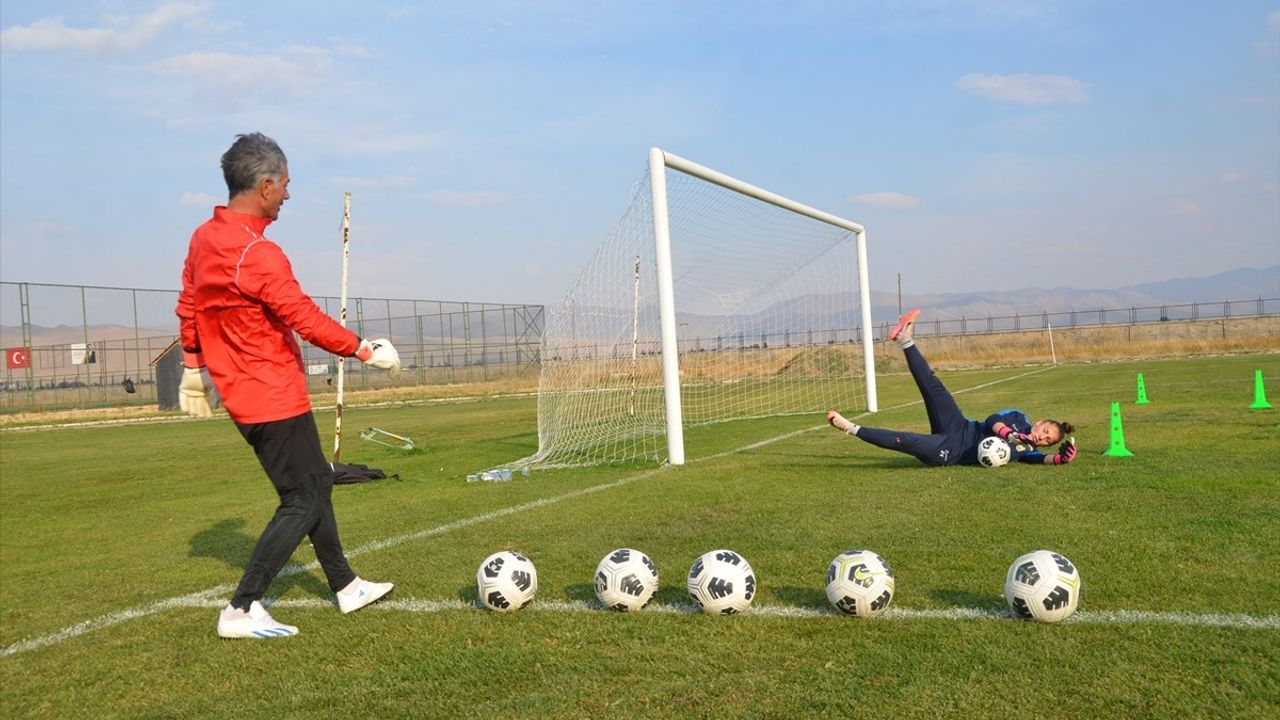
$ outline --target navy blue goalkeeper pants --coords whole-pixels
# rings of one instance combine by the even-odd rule
[[[908,366],[923,399],[930,426],[930,434],[923,434],[876,428],[861,427],[856,437],[879,447],[912,455],[927,465],[954,465],[960,463],[968,451],[971,456],[981,437],[981,423],[966,418],[951,394],[936,376],[919,350],[913,345],[904,350]]]
[[[343,552],[331,500],[333,472],[322,451],[313,415],[309,411],[296,417],[273,422],[253,424],[236,424],[241,434],[251,446],[279,496],[279,506],[256,543],[248,565],[231,602],[232,606],[247,610],[252,602],[263,597],[270,582],[277,575],[304,537],[310,537],[318,560],[332,590],[340,590],[356,578]]]

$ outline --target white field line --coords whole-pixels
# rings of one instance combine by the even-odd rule
[[[207,599],[210,595],[223,595],[235,589],[233,584],[222,584],[198,592],[159,601],[100,616],[62,629],[56,632],[17,642],[0,650],[0,658],[57,644],[84,634]],[[536,509],[597,492],[611,489],[647,478],[666,469],[664,466],[615,481],[574,491],[556,496],[501,509],[416,532],[371,542],[347,551],[348,557],[353,557],[420,539],[444,534],[456,530],[528,510]],[[709,460],[760,447],[767,444],[825,427],[826,424],[789,433],[698,460]],[[965,389],[953,394],[958,394],[1017,379],[1048,370],[1051,366]],[[307,572],[319,567],[318,561],[305,565],[287,565],[279,575],[286,576]],[[916,401],[889,408],[895,409],[923,403]]]
[[[1167,625],[1205,627],[1220,627],[1253,630],[1280,630],[1280,615],[1255,616],[1244,614],[1167,612],[1120,610],[1116,611],[1078,611],[1063,624],[1118,625]],[[919,609],[891,608],[876,620],[906,621],[923,620],[961,621],[966,620],[1009,620],[1014,617],[1007,610],[953,607],[944,609]],[[389,612],[432,613],[467,611],[482,612],[480,604],[456,599],[442,600],[391,599],[372,605],[368,609]],[[758,605],[751,608],[744,616],[774,618],[808,618],[847,617],[833,609],[778,605]],[[550,601],[536,600],[522,612],[575,613],[605,612],[599,603],[576,601]],[[272,601],[268,606],[275,608],[326,609],[335,608],[335,603],[317,598]],[[701,610],[691,604],[652,604],[643,609],[642,614],[700,614]],[[170,607],[222,608],[225,603],[221,600],[190,595]]]
[[[234,590],[235,584],[222,584],[195,593],[163,600],[108,614],[70,626],[56,632],[12,644],[0,650],[0,658],[53,645],[84,634],[114,626],[127,621],[148,616],[177,607],[182,607],[208,600],[211,595],[224,595]],[[663,471],[666,467],[649,470],[611,482],[585,488],[555,496],[501,509],[416,532],[367,543],[347,551],[348,558],[424,538],[439,535],[513,514],[544,507],[597,492],[608,490],[646,478]],[[282,577],[293,575],[319,568],[318,560],[304,566],[288,565],[278,574]],[[220,608],[226,604],[224,600],[212,601]]]

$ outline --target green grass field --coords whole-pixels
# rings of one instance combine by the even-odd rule
[[[0,697],[5,716],[122,718],[843,717],[1275,718],[1280,711],[1280,358],[1268,355],[942,373],[971,417],[1008,407],[1077,423],[1081,458],[1071,466],[926,469],[912,459],[841,436],[815,415],[692,428],[686,435],[690,463],[679,468],[611,467],[537,472],[509,483],[465,483],[464,475],[530,454],[536,447],[536,399],[529,397],[347,410],[345,428],[377,426],[414,438],[421,448],[410,453],[358,442],[350,430],[344,459],[398,472],[401,478],[335,489],[335,505],[352,565],[365,577],[398,583],[391,600],[346,617],[337,612],[306,542],[270,590],[276,618],[301,627],[298,637],[270,641],[219,640],[214,623],[274,506],[274,492],[228,419],[8,432],[0,434]],[[1015,621],[1003,614],[1002,579],[1014,557],[1040,547],[1063,553],[1080,567],[1084,592],[1078,614],[1060,626]],[[852,546],[874,549],[894,565],[898,587],[889,616],[867,620],[833,615],[822,590],[826,564]],[[760,588],[750,613],[726,619],[690,612],[683,580],[697,554],[723,546],[743,553],[755,568]],[[663,580],[653,606],[632,616],[595,610],[591,579],[599,558],[622,545],[643,549],[656,561]],[[536,562],[541,587],[536,602],[519,613],[498,616],[474,607],[476,566],[491,551],[517,548]],[[909,376],[880,377],[881,412],[862,424],[923,430],[928,425]],[[1121,401],[1129,459],[1106,458],[1110,402]],[[1251,412],[1254,369],[1263,369],[1276,410]],[[1143,372],[1151,404],[1134,405],[1137,372]]]

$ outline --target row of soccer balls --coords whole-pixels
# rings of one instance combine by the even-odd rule
[[[1058,553],[1041,549],[1016,558],[1006,574],[1004,594],[1011,612],[1017,617],[1056,623],[1073,614],[1079,602],[1080,576],[1074,564]],[[883,558],[870,550],[856,549],[838,554],[828,565],[825,590],[829,602],[842,614],[871,618],[888,610],[895,590],[894,572]],[[693,564],[687,577],[687,591],[691,600],[707,614],[730,615],[747,611],[758,589],[753,568],[741,554],[723,549],[704,553]],[[619,548],[602,558],[596,570],[594,582],[595,593],[604,608],[624,612],[637,611],[648,605],[659,585],[658,568],[647,555],[633,548]],[[478,597],[487,608],[501,612],[514,612],[532,602],[537,590],[537,572],[531,560],[517,552],[503,550],[486,558],[476,573]]]

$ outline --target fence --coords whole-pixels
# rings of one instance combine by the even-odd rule
[[[0,387],[0,411],[45,410],[70,407],[156,404],[154,362],[177,338],[176,291],[55,284],[0,282],[0,346],[6,349],[6,365]],[[397,379],[348,362],[345,386],[354,390],[387,386],[469,383],[511,377],[529,379],[539,372],[544,309],[541,305],[365,298],[348,299],[348,326],[363,337],[389,337],[400,352],[404,370]],[[923,319],[917,322],[917,336],[964,335],[1259,316],[1280,316],[1280,298],[1258,299],[1121,308],[1106,308],[993,316]],[[741,333],[691,336],[682,325],[678,342],[682,352],[711,352],[859,342],[861,327],[797,329],[774,333]],[[325,351],[300,342],[313,392],[327,388],[337,371],[336,359]],[[575,346],[575,357],[624,357],[633,351],[629,343],[607,342]],[[339,298],[315,296],[316,303],[333,317],[339,316]],[[14,367],[12,350],[23,350],[27,367]],[[656,343],[642,344],[640,353],[656,352]],[[879,323],[877,336],[886,336],[890,322]]]
[[[1087,310],[1076,310],[1013,315],[926,319],[927,313],[916,323],[915,335],[921,337],[989,334],[1037,330],[1077,328],[1280,315],[1280,298],[1246,300]],[[797,329],[771,332],[743,331],[712,335],[686,332],[685,323],[678,323],[677,342],[681,354],[692,353],[757,350],[839,344],[861,343],[861,327]],[[660,353],[660,343],[656,339],[633,342],[630,337],[594,342],[581,338],[566,351],[571,355],[549,359],[618,359],[630,357],[633,351],[642,356]],[[873,336],[884,339],[894,323],[881,321],[873,330]]]
[[[6,349],[5,373],[0,384],[0,411],[46,410],[70,407],[141,405],[157,403],[153,363],[178,339],[177,291],[56,284],[0,282],[0,345]],[[361,363],[347,363],[345,385],[349,389],[484,381],[497,378],[537,376],[544,307],[533,305],[376,298],[348,298],[348,327],[363,337],[388,337],[400,352],[403,370],[395,379],[383,372],[367,372]],[[337,359],[325,351],[300,341],[312,391],[328,387],[337,371]],[[340,302],[336,297],[315,296],[316,303],[333,318],[339,316]],[[15,364],[14,351],[21,353]]]

